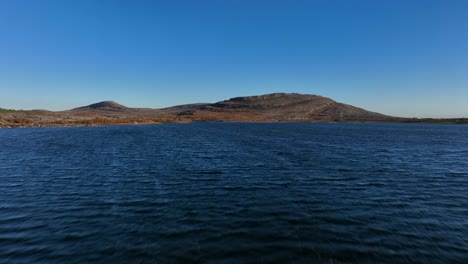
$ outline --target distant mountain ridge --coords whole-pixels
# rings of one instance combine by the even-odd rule
[[[236,97],[214,103],[200,103],[181,105],[161,109],[139,108],[131,108],[112,101],[105,101],[65,111],[56,112],[41,110],[20,111],[0,109],[0,127],[64,126],[79,126],[119,124],[185,123],[190,122],[414,122],[443,123],[457,123],[464,124],[468,123],[468,119],[464,118],[452,119],[421,119],[393,117],[338,102],[326,97],[309,94],[287,93],[274,93],[265,95]]]

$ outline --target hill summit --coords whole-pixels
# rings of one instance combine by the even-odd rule
[[[74,110],[125,110],[129,108],[125,106],[117,103],[113,101],[103,101],[98,103],[97,103],[86,106],[73,109]]]

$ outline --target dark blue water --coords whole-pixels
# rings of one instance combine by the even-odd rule
[[[456,125],[366,124],[275,124],[200,123],[192,124],[80,128],[0,129],[0,263],[377,263],[468,263],[468,126]]]

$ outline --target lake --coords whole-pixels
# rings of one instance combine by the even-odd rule
[[[191,123],[136,126],[0,129],[0,263],[468,263],[468,125],[390,124],[312,124],[290,123]]]

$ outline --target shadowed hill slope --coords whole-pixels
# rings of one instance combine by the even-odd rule
[[[191,111],[198,110],[210,104],[208,103],[197,103],[193,104],[179,105],[161,109],[160,110],[165,113],[172,114],[182,113],[186,111]]]

